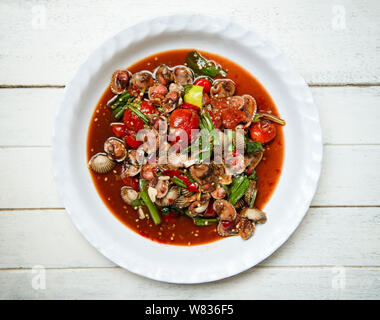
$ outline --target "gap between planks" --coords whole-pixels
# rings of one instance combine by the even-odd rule
[[[369,83],[365,82],[366,83],[362,83],[358,82],[360,83],[308,83],[306,84],[310,87],[376,87],[380,86],[380,82]],[[0,89],[44,89],[48,88],[57,89],[62,89],[66,87],[66,85],[55,85],[39,84],[31,85],[13,84],[15,85],[0,84]]]
[[[40,207],[38,208],[0,208],[0,212],[25,211],[60,211],[67,210],[63,207]],[[312,205],[308,208],[312,209],[319,208],[325,209],[334,208],[380,208],[380,205],[324,205],[326,206],[321,205],[317,206],[316,205]]]
[[[321,266],[317,265],[313,266],[269,266],[255,265],[249,269],[280,269],[284,270],[301,269],[317,269],[326,270],[337,267],[337,265],[325,265]],[[101,266],[103,267],[60,267],[62,268],[56,267],[45,267],[45,269],[50,271],[59,270],[106,270],[114,269],[127,270],[119,266],[111,266],[107,267]],[[357,266],[343,265],[339,265],[339,267],[343,267],[349,269],[365,270],[370,269],[380,269],[380,266]],[[20,267],[18,268],[0,268],[0,272],[4,272],[9,271],[13,272],[33,270],[33,268],[27,267]]]

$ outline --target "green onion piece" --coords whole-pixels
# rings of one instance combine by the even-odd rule
[[[124,107],[120,107],[114,110],[113,114],[116,119],[120,120],[122,117],[127,107],[125,105]]]
[[[207,226],[214,225],[218,223],[218,219],[216,218],[206,218],[194,217],[193,220],[195,224],[195,225],[200,226]]]
[[[190,181],[194,183],[196,182],[192,176],[190,172],[191,171],[187,171],[187,176]]]
[[[148,194],[146,186],[147,184],[145,180],[141,179],[140,180],[140,196],[144,202],[147,207],[149,211],[153,221],[155,225],[157,225],[161,223],[161,218],[157,208],[153,202],[151,200]]]
[[[257,191],[256,187],[253,192],[251,202],[250,200],[249,208],[253,208],[254,207],[254,203],[256,199],[258,189]]]
[[[176,176],[173,176],[172,179],[174,183],[178,186],[183,188],[187,188],[187,187],[186,183],[181,180],[181,179]]]
[[[117,96],[117,99],[111,103],[111,109],[115,109],[118,107],[123,106],[127,103],[132,101],[133,99],[130,95],[128,91],[125,91],[125,92]]]
[[[139,110],[132,105],[133,104],[129,104],[127,105],[130,110],[134,113],[145,123],[149,125],[150,123],[150,119],[144,114]]]

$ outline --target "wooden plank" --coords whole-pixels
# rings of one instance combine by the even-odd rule
[[[52,89],[0,89],[0,146],[47,146],[51,145],[52,127],[55,114],[63,94],[63,89]]]
[[[299,71],[309,83],[378,83],[380,78],[380,61],[378,57],[380,10],[377,0],[354,2],[347,0],[335,4],[328,1],[313,0],[305,2],[275,0],[255,2],[250,0],[241,0],[238,5],[227,0],[193,0],[192,8],[202,7],[202,11],[226,18],[231,18],[246,26],[254,29],[281,48],[293,61]],[[181,12],[190,12],[187,2],[176,1],[175,6],[166,6],[154,0],[147,0],[143,3],[150,10],[142,10],[133,0],[116,0],[111,5],[100,0],[88,0],[76,1],[74,5],[69,5],[65,2],[52,2],[41,0],[36,3],[9,0],[0,2],[0,38],[2,42],[2,51],[0,59],[0,84],[66,84],[85,57],[105,39],[127,26],[146,18]],[[124,18],[127,11],[128,19]]]
[[[380,146],[335,146],[325,146],[324,151],[321,177],[319,183],[318,189],[311,205],[320,206],[341,206],[380,205],[380,199],[379,195],[380,185],[380,172],[376,169],[380,161]]]
[[[89,244],[77,230],[64,210],[50,210],[36,211],[20,211],[0,212],[0,219],[1,223],[0,230],[0,268],[16,268],[32,267],[35,265],[43,265],[47,267],[109,267],[115,265],[107,259]]]
[[[380,108],[378,104],[380,93],[380,87],[368,87],[364,88],[352,87],[313,87],[312,91],[320,114],[323,132],[323,139],[325,144],[380,144],[380,131],[378,127],[380,120]],[[53,123],[56,110],[62,97],[63,89],[4,89],[0,90],[0,146],[47,146],[51,144],[51,127]]]
[[[312,92],[319,111],[322,130],[323,140],[325,144],[380,144],[380,132],[379,128],[380,118],[380,108],[379,103],[380,91],[380,87],[313,87]]]
[[[336,265],[353,266],[380,266],[380,208],[315,208],[310,210],[297,230],[283,246],[260,265],[265,266],[332,266]],[[105,258],[82,237],[71,222],[64,210],[47,211],[20,211],[0,212],[0,268],[31,268],[36,265],[42,265],[48,268],[65,268],[108,267],[115,265]]]
[[[97,269],[60,269],[46,270],[45,277],[45,289],[35,290],[31,283],[40,283],[36,277],[41,277],[41,273],[33,273],[29,270],[8,270],[0,271],[0,299],[151,299],[183,299],[187,300],[196,299],[335,299],[380,299],[380,268],[344,268],[334,267],[332,268],[255,268],[234,277],[215,282],[198,285],[176,285],[153,281],[132,274],[119,268]]]
[[[317,192],[311,205],[318,206],[373,206],[380,205],[379,191],[380,185],[380,172],[377,168],[380,161],[380,146],[368,146],[325,146],[322,174]],[[58,198],[52,175],[50,157],[50,148],[0,148],[0,179],[7,182],[0,184],[0,208],[61,208],[62,204]]]

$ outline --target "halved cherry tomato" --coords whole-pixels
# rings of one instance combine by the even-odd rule
[[[124,137],[126,133],[125,134],[126,127],[124,123],[112,123],[111,126],[112,131],[115,136],[119,138],[123,138]]]
[[[127,109],[124,114],[123,117],[123,121],[125,125],[128,129],[133,130],[136,132],[144,128],[144,122],[134,113],[129,109]],[[151,114],[156,113],[157,110],[156,110],[152,104],[147,101],[143,100],[141,104],[140,111],[145,114]]]
[[[156,108],[148,101],[147,100],[143,100],[141,104],[140,111],[145,114],[152,114],[157,112]]]
[[[177,109],[172,112],[172,113],[170,117],[170,127],[183,129],[187,134],[189,138],[190,141],[191,138],[191,130],[193,129],[197,129],[199,126],[199,118],[197,114],[194,110],[186,109]]]
[[[144,142],[136,140],[136,138],[132,135],[128,135],[130,136],[125,136],[124,139],[125,141],[128,145],[129,146],[134,149],[136,149]]]
[[[129,109],[126,109],[123,116],[123,121],[126,127],[131,130],[135,130],[138,131],[144,128],[144,122],[134,113]]]
[[[265,120],[262,120],[258,122],[253,124],[250,129],[250,134],[253,141],[264,143],[267,143],[274,139],[276,135],[276,128],[274,124],[269,121]]]
[[[201,78],[197,80],[194,83],[194,85],[202,86],[204,88],[204,92],[209,93],[211,88],[211,82],[206,78]]]
[[[136,191],[138,192],[139,190],[139,182],[138,178],[129,176],[123,176],[122,174],[122,180],[125,186],[131,187],[132,188]]]

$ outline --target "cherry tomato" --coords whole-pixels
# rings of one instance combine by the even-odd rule
[[[262,120],[258,122],[253,124],[250,129],[250,134],[253,141],[264,143],[267,143],[274,139],[276,135],[276,128],[274,124],[266,120]]]
[[[144,122],[134,113],[129,109],[127,109],[124,113],[123,117],[123,121],[126,127],[131,130],[135,130],[138,131],[144,128]]]
[[[170,117],[170,126],[173,128],[179,128],[184,130],[187,134],[189,138],[190,141],[191,138],[191,130],[193,129],[197,129],[199,126],[199,118],[196,112],[192,110],[188,109],[177,109],[172,112],[172,113]]]
[[[197,80],[194,83],[194,85],[202,86],[204,88],[204,92],[209,93],[211,88],[211,82],[206,78],[201,78]]]
[[[111,126],[112,131],[115,136],[119,138],[123,138],[124,137],[126,133],[125,134],[126,127],[124,123],[112,123]]]
[[[131,187],[132,188],[136,191],[138,192],[139,190],[139,182],[138,178],[129,176],[122,176],[122,180],[125,186]]]
[[[157,113],[157,111],[155,107],[148,101],[147,100],[143,100],[141,104],[140,111],[145,114],[150,114]]]
[[[134,113],[129,109],[127,109],[124,114],[123,117],[123,121],[127,129],[133,130],[136,132],[144,128],[144,122]],[[143,100],[141,105],[140,110],[142,113],[147,114],[152,114],[156,112],[156,110],[152,104],[147,101]]]
[[[144,142],[136,140],[136,138],[132,135],[131,135],[124,137],[125,142],[129,145],[127,146],[129,146],[134,149],[136,149]]]

